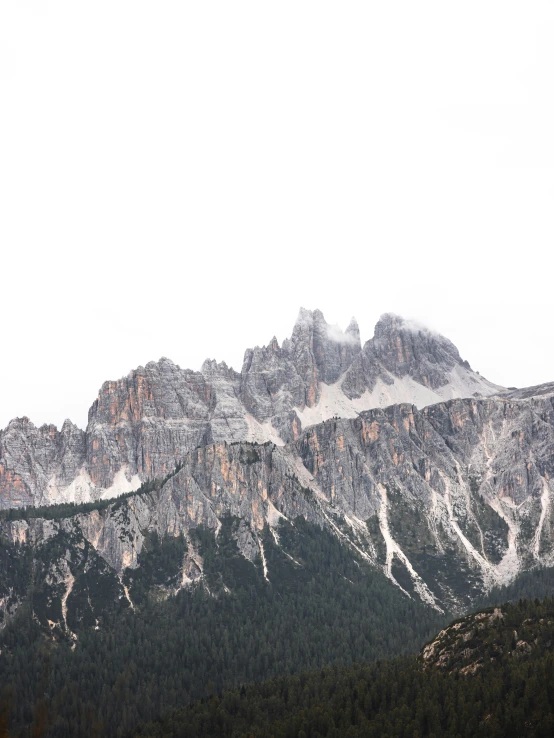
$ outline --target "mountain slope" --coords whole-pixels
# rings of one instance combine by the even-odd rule
[[[449,340],[391,314],[383,315],[375,329],[375,335],[362,348],[358,326],[354,319],[345,331],[326,323],[321,311],[301,310],[291,337],[280,346],[275,338],[265,347],[246,350],[241,373],[214,361],[205,361],[200,372],[182,369],[166,358],[131,371],[124,379],[104,383],[90,410],[87,429],[83,432],[67,421],[59,432],[53,425],[37,428],[26,418],[12,421],[0,435],[0,508],[107,499],[138,488],[143,481],[167,474],[185,454],[197,447],[220,441],[272,442],[278,445],[294,442],[306,428],[335,416],[355,418],[363,410],[405,402],[421,407],[454,397],[489,396],[503,390],[474,373]]]
[[[200,527],[185,544],[180,538],[161,539],[151,534],[140,552],[138,568],[127,571],[118,595],[113,597],[117,576],[107,580],[91,547],[76,538],[70,554],[59,559],[66,563],[42,577],[50,562],[66,548],[70,533],[55,534],[36,554],[32,599],[0,634],[0,685],[14,691],[11,738],[39,734],[37,723],[41,722],[43,738],[108,737],[129,735],[139,720],[151,720],[179,704],[246,682],[331,664],[348,664],[359,658],[370,660],[417,649],[446,622],[440,614],[402,595],[382,574],[345,548],[335,536],[299,519],[295,524],[280,525],[280,546],[268,531],[262,533],[266,563],[271,579],[267,582],[261,557],[250,563],[237,548],[238,519],[224,518],[216,539],[214,532]],[[180,584],[182,555],[194,549],[194,557],[203,564],[202,585],[189,587],[172,597],[166,596]],[[71,571],[75,577],[63,611],[56,588],[66,593]],[[66,613],[62,629],[48,624]],[[12,574],[26,561],[10,562]]]
[[[404,593],[439,610],[462,612],[495,585],[508,583],[520,572],[554,564],[553,480],[554,476],[554,398],[546,397],[529,400],[481,399],[453,400],[421,409],[403,404],[367,411],[354,419],[334,419],[305,430],[297,440],[284,446],[221,442],[202,446],[186,455],[177,469],[160,482],[146,484],[140,492],[80,512],[69,508],[57,517],[55,513],[4,513],[0,528],[4,549],[11,556],[30,548],[33,557],[59,535],[64,540],[44,571],[44,578],[57,583],[52,602],[70,601],[71,589],[82,574],[78,564],[86,548],[103,561],[115,579],[120,598],[125,596],[124,579],[139,566],[141,552],[150,535],[173,541],[182,535],[188,547],[179,562],[179,576],[168,591],[174,592],[203,577],[203,564],[194,547],[193,532],[199,525],[218,533],[225,517],[234,516],[240,523],[233,534],[242,555],[251,562],[264,561],[266,532],[279,545],[281,526],[301,518],[336,536],[346,548],[383,572]],[[13,593],[9,575],[0,584],[0,606],[7,618],[25,599],[25,592]],[[60,604],[48,619],[64,630]],[[270,567],[264,575],[271,581]]]

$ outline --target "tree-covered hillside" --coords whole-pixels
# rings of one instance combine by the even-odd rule
[[[212,530],[197,528],[188,544],[182,537],[147,536],[137,569],[128,569],[122,580],[130,597],[122,597],[118,578],[82,539],[61,531],[35,550],[25,546],[0,546],[0,584],[9,582],[15,594],[26,592],[26,602],[0,632],[0,683],[4,689],[3,708],[9,708],[11,738],[129,736],[140,723],[151,722],[199,698],[210,699],[228,689],[243,686],[312,669],[338,674],[335,669],[414,652],[449,619],[403,593],[334,535],[300,519],[279,525],[279,546],[269,529],[262,534],[267,581],[262,560],[248,561],[237,549],[240,520],[227,517],[216,539]],[[493,603],[554,592],[554,570],[542,569],[525,573],[507,588],[493,591]],[[181,582],[183,554],[191,544],[202,559],[204,580],[173,594]],[[65,561],[75,576],[73,588],[63,607],[58,584],[49,579],[51,561]],[[409,662],[378,667],[394,675]]]
[[[141,738],[253,738],[463,738],[507,738],[519,736],[534,738],[551,738],[554,732],[554,599],[499,607],[455,623],[424,650],[425,654],[433,653],[437,658],[402,658],[380,663],[323,669],[293,677],[284,677],[228,691],[175,712],[159,722],[144,726],[135,734]],[[462,665],[467,658],[474,659],[472,668],[464,672]]]
[[[11,690],[11,736],[43,735],[51,737],[126,736],[142,721],[150,721],[180,705],[233,686],[329,665],[346,665],[415,651],[447,620],[417,600],[409,599],[332,535],[300,519],[280,526],[281,549],[267,530],[263,539],[269,582],[265,578],[261,559],[252,563],[239,554],[235,540],[239,520],[227,518],[216,540],[212,531],[197,529],[195,545],[203,559],[205,582],[169,597],[187,544],[181,539],[150,537],[137,569],[128,571],[126,582],[135,610],[124,601],[102,604],[102,616],[89,604],[103,602],[96,590],[99,580],[94,557],[80,564],[84,573],[67,615],[68,633],[48,628],[51,591],[43,586],[31,595],[16,617],[0,632],[0,683]],[[28,563],[23,555],[22,572]],[[37,559],[33,571],[41,570]],[[55,536],[47,545],[57,545]],[[52,554],[42,549],[47,559]]]

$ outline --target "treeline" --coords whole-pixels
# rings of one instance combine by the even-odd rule
[[[493,706],[469,715],[469,705],[481,692],[445,692],[439,707],[433,707],[435,683],[457,683],[461,677],[423,674],[413,659],[381,663],[392,655],[415,653],[448,619],[415,600],[408,599],[379,572],[374,570],[331,534],[301,519],[279,526],[279,547],[268,528],[261,533],[270,582],[266,581],[260,557],[252,563],[239,554],[240,520],[228,517],[215,539],[214,532],[199,527],[187,543],[183,538],[148,536],[136,569],[128,569],[123,578],[132,602],[130,606],[114,573],[105,571],[90,551],[85,577],[78,578],[66,602],[68,631],[48,627],[49,597],[61,597],[67,587],[46,594],[32,590],[36,583],[30,578],[28,602],[0,633],[0,689],[8,689],[3,708],[10,707],[9,729],[11,738],[87,738],[97,736],[128,738],[144,723],[143,735],[183,735],[182,716],[175,714],[162,723],[151,722],[200,698],[205,700],[183,710],[188,730],[199,730],[198,735],[309,736],[447,736],[466,737],[466,724],[479,731],[481,724],[497,725]],[[12,584],[43,565],[62,559],[71,543],[66,532],[52,538],[38,551],[22,546],[5,550],[12,556],[0,561],[0,571]],[[538,569],[498,593],[498,602],[527,589],[536,591],[552,586],[554,571]],[[182,584],[183,555],[193,547],[203,562],[203,581],[172,595]],[[522,671],[510,683],[520,685],[513,695],[498,681],[492,693],[505,700],[522,700],[533,674]],[[345,695],[354,673],[367,683],[354,694]],[[466,722],[445,722],[444,714],[460,710]],[[334,702],[332,679],[343,685],[340,700]],[[370,677],[380,690],[391,699],[377,701]],[[323,668],[327,678],[320,690],[315,681]],[[526,715],[539,730],[532,707],[525,707]],[[393,685],[405,678],[404,694]],[[292,676],[309,669],[318,671],[298,678]],[[290,684],[299,697],[290,703]],[[305,697],[313,692],[317,701],[305,703]],[[409,702],[417,692],[422,702]],[[253,683],[276,679],[256,688]],[[485,735],[512,735],[494,731]]]
[[[28,520],[37,518],[50,520],[67,518],[79,514],[105,509],[111,506],[116,510],[123,501],[132,497],[147,494],[161,489],[167,481],[177,474],[183,468],[183,463],[179,462],[173,471],[162,478],[156,478],[145,482],[136,490],[108,499],[101,499],[86,503],[65,503],[36,507],[10,508],[0,511],[0,521]]]
[[[546,600],[542,603],[522,602],[511,608],[504,622],[497,620],[495,626],[477,636],[487,640],[504,654],[500,661],[485,660],[481,669],[469,677],[435,668],[425,670],[416,658],[403,658],[383,663],[327,668],[293,677],[289,676],[239,688],[200,701],[173,713],[160,721],[144,726],[135,733],[136,738],[255,738],[504,738],[526,736],[533,738],[551,738],[554,733],[554,601]],[[529,619],[547,624],[531,653],[517,656],[509,649],[515,626],[520,632],[530,628]]]

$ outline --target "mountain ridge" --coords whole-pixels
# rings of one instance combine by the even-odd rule
[[[365,411],[355,418],[333,419],[305,429],[297,440],[285,445],[219,441],[197,447],[182,458],[178,469],[159,484],[148,484],[140,491],[92,511],[57,520],[11,516],[0,523],[0,533],[7,545],[39,547],[56,535],[70,535],[91,547],[120,579],[136,568],[145,542],[151,533],[169,541],[181,535],[190,542],[193,530],[201,526],[218,533],[224,519],[230,516],[240,522],[234,534],[239,552],[248,562],[265,561],[265,535],[270,535],[278,545],[281,524],[293,525],[299,517],[335,536],[358,557],[380,570],[405,594],[436,609],[461,612],[495,586],[511,582],[520,572],[554,564],[553,464],[554,434],[554,397],[525,400],[494,398],[457,399],[420,409],[404,404]],[[193,546],[180,564],[180,588],[203,579],[203,566]],[[52,563],[51,580],[66,581],[65,566]],[[271,582],[272,572],[264,566],[264,578]]]
[[[90,409],[87,429],[83,431],[67,420],[60,430],[50,425],[36,428],[27,418],[12,420],[0,434],[0,507],[52,504],[112,497],[138,488],[146,479],[167,474],[185,453],[200,445],[220,440],[289,443],[299,437],[303,429],[334,416],[355,417],[364,410],[407,401],[420,407],[454,397],[495,394],[504,390],[476,374],[448,339],[387,312],[377,324],[374,337],[361,346],[358,322],[353,318],[345,332],[327,323],[321,311],[301,309],[291,336],[280,345],[275,338],[266,346],[246,350],[240,374],[222,362],[206,359],[200,372],[181,368],[166,358],[141,366],[116,381],[105,381]]]

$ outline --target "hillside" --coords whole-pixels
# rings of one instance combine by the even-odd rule
[[[359,659],[372,660],[417,650],[447,620],[433,609],[407,597],[361,557],[355,556],[333,535],[301,519],[280,528],[282,546],[277,546],[269,530],[262,534],[269,582],[260,557],[252,564],[239,552],[235,538],[241,522],[235,518],[226,518],[217,538],[207,529],[198,529],[193,537],[196,553],[203,562],[204,580],[169,596],[181,578],[181,564],[186,542],[181,538],[149,537],[139,557],[139,565],[125,579],[129,600],[116,577],[108,572],[89,547],[77,548],[66,572],[75,571],[71,596],[64,600],[65,583],[60,586],[43,576],[50,560],[58,555],[62,565],[67,538],[53,537],[38,553],[35,567],[38,576],[26,602],[0,633],[0,684],[12,690],[12,738],[26,738],[41,720],[46,738],[123,737],[140,721],[151,720],[186,702],[229,687],[334,664],[350,664]],[[2,559],[0,570],[18,584],[27,561]]]
[[[505,738],[525,735],[534,738],[549,738],[554,730],[554,599],[503,606],[472,615],[451,625],[424,648],[419,658],[406,658],[378,664],[324,669],[294,677],[286,677],[230,691],[173,713],[162,721],[142,727],[135,735],[144,738],[190,738],[226,736],[237,738],[290,738],[295,735],[304,738],[362,738]],[[476,657],[481,665],[478,670],[473,665]]]

